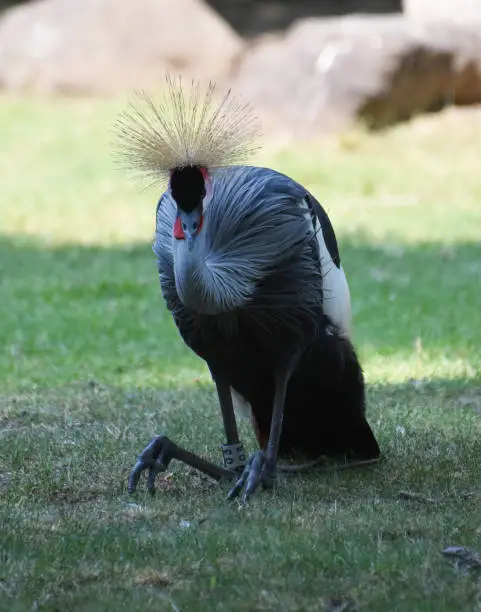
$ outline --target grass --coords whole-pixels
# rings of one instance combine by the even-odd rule
[[[110,159],[109,128],[123,101],[0,99],[0,300],[2,307],[0,322],[0,611],[107,610],[257,611],[346,610],[478,610],[481,592],[479,575],[458,570],[439,551],[453,543],[481,549],[481,376],[481,173],[481,113],[449,111],[372,136],[357,131],[323,143],[285,147],[268,146],[255,162],[274,166],[306,184],[327,206],[338,233],[354,304],[355,339],[368,379],[369,417],[387,459],[377,468],[280,478],[274,494],[259,493],[247,509],[224,502],[225,490],[177,465],[158,482],[158,495],[152,499],[141,491],[134,500],[126,495],[126,478],[139,450],[154,433],[165,432],[175,440],[217,461],[223,436],[215,395],[203,364],[184,347],[162,302],[150,245],[157,192],[141,190],[116,171]],[[240,425],[249,450],[255,446],[246,423]],[[421,495],[402,499],[401,490]]]

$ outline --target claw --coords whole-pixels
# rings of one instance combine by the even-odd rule
[[[229,501],[239,496],[240,493],[243,489],[249,475],[254,456],[255,455],[251,455],[248,460],[240,476],[228,493],[227,498]]]
[[[144,469],[144,465],[142,461],[138,460],[135,465],[130,474],[128,480],[128,492],[131,494],[135,492],[141,473]]]
[[[262,469],[265,462],[265,458],[264,453],[259,453],[255,454],[254,453],[251,469],[248,475],[245,489],[242,501],[245,505],[249,498],[255,491],[261,482]]]
[[[148,474],[147,487],[150,493],[155,493],[155,478],[158,473],[167,469],[169,464],[172,459],[172,453],[173,445],[167,437],[160,435],[152,439],[141,453],[136,463],[129,476],[128,483],[128,492],[132,495],[135,491],[141,475],[144,470],[148,470]]]
[[[243,489],[242,502],[245,505],[249,499],[261,484],[263,489],[269,489],[273,486],[275,470],[268,462],[264,451],[257,451],[250,456],[240,477],[228,493],[227,499],[231,500],[239,496]]]
[[[150,467],[148,473],[147,484],[147,488],[150,494],[154,494],[155,492],[155,478],[157,474],[157,473],[154,467]]]

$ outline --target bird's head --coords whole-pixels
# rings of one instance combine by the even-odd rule
[[[206,169],[202,167],[192,165],[173,169],[171,173],[169,186],[173,198],[177,205],[177,214],[173,230],[173,235],[176,240],[186,240],[188,249],[191,252],[196,237],[202,229],[204,217],[204,199],[207,193],[207,187],[210,182],[208,173]]]

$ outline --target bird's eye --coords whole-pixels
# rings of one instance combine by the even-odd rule
[[[197,229],[197,222],[194,222],[192,227],[193,227],[194,230]]]
[[[186,230],[187,228],[186,224],[184,222],[182,225],[183,230]]]

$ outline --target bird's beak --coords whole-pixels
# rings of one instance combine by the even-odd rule
[[[190,232],[185,232],[185,236],[187,243],[188,251],[190,252],[192,251],[195,237],[195,234],[193,234]]]

